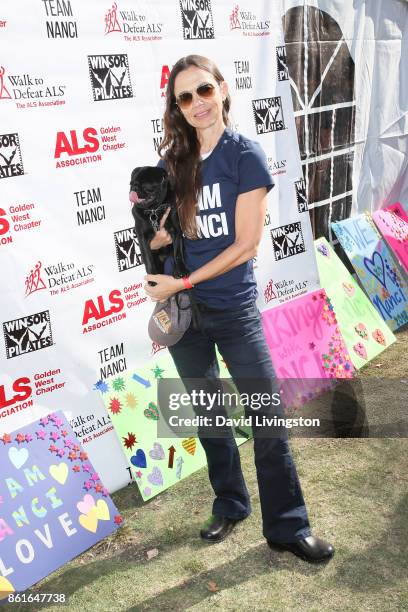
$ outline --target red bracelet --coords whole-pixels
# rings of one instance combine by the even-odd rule
[[[182,280],[185,288],[187,289],[191,289],[193,288],[193,284],[191,283],[190,278],[189,276],[184,276],[186,277],[182,277]]]

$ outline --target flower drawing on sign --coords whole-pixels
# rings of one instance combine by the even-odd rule
[[[356,325],[354,329],[355,329],[356,333],[363,339],[366,340],[368,339],[368,335],[367,328],[364,324],[360,322],[360,323]]]

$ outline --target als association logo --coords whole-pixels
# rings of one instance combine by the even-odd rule
[[[115,151],[125,147],[126,143],[120,140],[121,127],[117,126],[100,127],[99,133],[94,127],[89,127],[84,129],[81,136],[78,135],[76,130],[70,130],[68,134],[62,131],[57,133],[54,157],[57,160],[66,155],[71,159],[56,161],[56,168],[59,168],[96,162],[102,160],[101,153],[95,154],[99,150],[101,146],[99,139],[99,134],[102,144],[102,151]],[[93,155],[82,156],[84,153],[93,153]]]
[[[3,331],[5,343],[7,359],[13,358],[27,353],[36,351],[47,348],[53,345],[50,316],[49,311],[45,310],[37,313],[12,320],[3,323]]]
[[[131,227],[114,233],[114,236],[116,255],[119,272],[131,269],[139,266],[143,264],[142,258],[134,227]]]
[[[26,376],[20,377],[14,380],[10,389],[10,384],[7,385],[3,384],[0,385],[0,418],[10,416],[27,408],[28,407],[33,406],[33,400],[31,399],[32,393],[31,381],[29,377]]]
[[[126,313],[121,311],[124,309],[124,301],[120,290],[115,289],[110,292],[107,301],[102,294],[97,297],[96,302],[92,299],[86,300],[82,319],[83,330],[83,334],[88,333],[105,326],[110,325],[122,319],[126,318]],[[89,324],[92,320],[97,321]]]
[[[127,54],[116,54],[112,55],[92,55],[88,56],[89,71],[93,94],[94,101],[99,101],[117,99],[129,98],[133,97],[132,88],[130,78],[128,57]]]
[[[282,100],[280,96],[275,97],[252,100],[253,111],[257,133],[257,135],[284,130],[286,129],[284,121],[282,104]]]
[[[40,227],[42,220],[33,218],[32,215],[37,217],[36,206],[34,203],[13,205],[9,207],[8,212],[10,216],[8,216],[7,211],[0,207],[0,245],[3,245],[13,243],[13,236],[11,235],[11,231],[17,232],[19,234],[24,231]]]
[[[278,261],[305,252],[305,247],[301,225],[301,222],[295,222],[290,224],[284,225],[270,230],[274,253],[275,260]]]
[[[272,278],[268,283],[264,291],[264,299],[265,303],[268,303],[273,300],[277,298],[273,285],[273,283]]]
[[[295,186],[297,202],[298,209],[299,213],[308,212],[308,202],[306,192],[306,187],[304,178],[299,180],[295,182]]]
[[[160,85],[161,97],[165,97],[166,95],[166,90],[169,79],[170,73],[170,69],[168,65],[163,65],[161,71]]]
[[[213,18],[210,0],[179,0],[182,18],[182,22],[183,38],[187,40],[200,39],[214,39],[214,27]]]
[[[10,134],[4,134],[0,135],[0,179],[24,175],[24,171],[18,134],[16,133],[12,133]]]
[[[285,46],[276,46],[277,66],[277,75],[279,81],[284,81],[289,80],[289,72],[287,63],[286,48]]]

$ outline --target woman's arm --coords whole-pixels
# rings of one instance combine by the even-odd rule
[[[190,278],[193,285],[211,279],[232,269],[256,256],[258,246],[262,236],[267,206],[267,189],[263,187],[239,195],[237,199],[235,217],[235,242],[208,263],[191,273]],[[146,281],[157,282],[156,286],[145,285],[146,293],[154,300],[163,301],[175,293],[184,289],[184,281],[165,275],[145,275]]]

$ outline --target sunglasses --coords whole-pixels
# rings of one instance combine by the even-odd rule
[[[215,92],[215,86],[209,83],[204,83],[197,87],[195,91],[198,96],[203,99],[210,99],[214,96]],[[192,106],[193,98],[193,92],[182,92],[176,99],[176,104],[180,109],[185,110]]]

